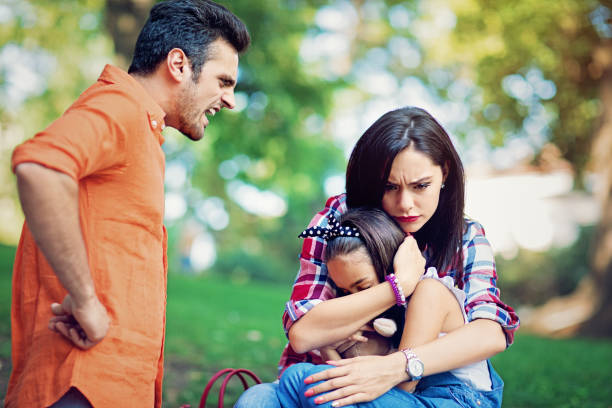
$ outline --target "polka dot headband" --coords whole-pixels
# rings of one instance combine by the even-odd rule
[[[319,237],[325,240],[330,240],[339,236],[354,237],[360,237],[359,229],[349,226],[341,226],[340,222],[331,214],[327,216],[329,223],[326,227],[313,226],[303,231],[299,236],[300,238]]]

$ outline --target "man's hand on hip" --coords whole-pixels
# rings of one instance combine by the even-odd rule
[[[97,297],[90,298],[81,305],[77,305],[69,293],[64,299],[62,304],[54,303],[50,307],[55,316],[50,319],[49,324],[49,329],[59,333],[78,347],[82,349],[89,349],[101,341],[106,335],[109,329],[110,319],[104,306],[100,302]]]

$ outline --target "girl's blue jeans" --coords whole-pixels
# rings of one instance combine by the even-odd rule
[[[234,406],[234,408],[281,408],[280,402],[277,395],[277,390],[279,385],[276,381],[275,383],[263,383],[252,386],[244,392]]]
[[[447,372],[424,377],[419,383],[414,393],[409,393],[397,388],[393,388],[373,401],[355,404],[347,407],[378,408],[405,408],[409,407],[446,408],[463,408],[467,407],[482,408],[501,407],[503,387],[503,382],[488,361],[492,385],[492,391],[478,391],[469,386],[451,374]],[[316,384],[304,385],[304,379],[313,374],[333,367],[328,365],[315,365],[308,363],[301,363],[290,366],[283,374],[279,384],[262,384],[251,388],[244,393],[236,404],[235,408],[279,407],[286,408],[331,408],[331,402],[319,405],[314,403],[315,395],[308,398],[304,396],[305,391]]]

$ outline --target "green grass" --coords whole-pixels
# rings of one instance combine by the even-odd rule
[[[165,374],[164,397],[167,406],[177,406],[188,401],[194,405],[198,401],[208,379],[219,369],[230,367],[251,369],[264,381],[274,381],[279,357],[286,340],[280,324],[284,304],[289,293],[289,287],[261,283],[235,284],[218,277],[189,277],[173,274],[169,276],[168,289],[166,345],[166,367],[172,369]],[[232,380],[228,401],[238,395],[240,381]]]
[[[237,285],[217,277],[199,278],[170,275],[168,288],[167,341],[166,358],[172,360],[178,356],[186,357],[200,366],[182,390],[168,389],[171,385],[166,383],[165,398],[171,407],[188,402],[195,406],[208,379],[216,369],[227,367],[243,367],[251,369],[267,380],[274,377],[279,354],[284,344],[284,335],[280,330],[280,315],[288,294],[288,287],[257,284]],[[505,383],[503,408],[548,407],[612,407],[612,340],[565,339],[561,340],[545,339],[518,332],[514,345],[509,350],[493,358],[492,362]],[[257,329],[264,337],[256,342],[247,340],[247,332]],[[238,385],[226,400],[230,401],[239,393]]]
[[[168,281],[168,295],[164,390],[164,407],[177,407],[187,402],[196,407],[207,380],[219,369],[229,367],[251,369],[265,381],[274,379],[279,356],[285,343],[285,338],[280,326],[280,319],[285,301],[289,294],[289,285],[276,285],[252,282],[240,284],[218,276],[198,277],[185,276],[170,273]],[[576,339],[553,340],[532,336],[519,332],[514,345],[507,351],[493,358],[493,364],[506,383],[503,408],[552,407],[612,407],[612,339],[600,340]],[[10,274],[15,248],[0,246],[0,353],[3,365],[0,370],[0,396],[4,395],[9,372],[7,367],[10,355]],[[226,400],[226,406],[234,401],[241,390],[240,381],[232,380]],[[207,404],[213,407],[214,398]]]
[[[544,407],[566,408],[573,407],[612,407],[612,340],[569,339],[557,340],[536,337],[524,334],[519,332],[514,344],[505,352],[494,357],[492,363],[505,383],[503,408]]]
[[[15,247],[5,246],[0,244],[0,336],[10,334],[10,310],[12,266],[14,261],[15,251]]]
[[[10,372],[10,314],[11,292],[11,286],[12,268],[15,252],[15,247],[5,246],[0,244],[0,404],[2,406]]]

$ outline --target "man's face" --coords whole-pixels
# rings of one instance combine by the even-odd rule
[[[193,74],[190,70],[187,80],[182,85],[176,104],[177,129],[191,139],[196,141],[203,138],[205,129],[209,123],[209,118],[225,107],[231,109],[235,107],[234,89],[237,81],[238,61],[238,53],[230,44],[220,37],[210,45],[209,58],[203,66],[197,84],[193,80]]]

